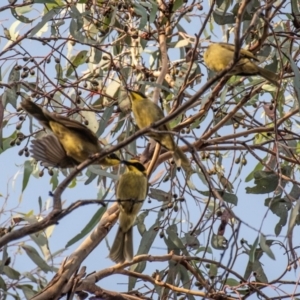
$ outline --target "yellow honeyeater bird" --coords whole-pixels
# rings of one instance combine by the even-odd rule
[[[78,121],[72,120],[66,117],[52,113],[36,104],[27,98],[21,101],[21,107],[29,114],[40,122],[41,125],[53,132],[53,134],[46,135],[45,137],[33,141],[31,151],[32,157],[38,161],[41,161],[43,165],[47,167],[51,166],[64,168],[73,167],[88,159],[90,155],[101,152],[102,148],[96,135],[89,129]],[[110,154],[96,163],[98,163],[104,166],[111,166],[119,164],[120,162],[119,158],[114,154]]]
[[[130,161],[121,161],[126,167],[126,171],[120,177],[117,188],[117,192],[116,194],[120,212],[119,213],[119,227],[114,241],[111,248],[109,256],[115,263],[122,263],[125,261],[132,261],[133,257],[133,227],[136,217],[142,206],[148,192],[148,181],[145,167],[138,160],[131,159]]]
[[[136,124],[141,129],[145,128],[158,121],[164,118],[164,114],[161,108],[141,93],[136,91],[130,90],[128,88],[129,97],[131,101],[132,106],[132,110]],[[187,157],[175,142],[173,136],[167,133],[150,132],[146,134],[164,147],[168,150],[173,152],[173,157],[175,162],[177,166],[182,167],[186,173],[187,177],[189,178],[193,172],[191,167],[190,162]],[[157,130],[164,131],[171,131],[167,123],[163,125],[158,127]]]
[[[239,75],[244,76],[259,75],[278,87],[279,87],[278,76],[274,73],[266,69],[262,68],[258,66],[253,62],[251,60],[259,61],[255,55],[251,52],[244,49],[240,49],[239,55],[239,59],[235,66],[229,72],[230,75]],[[223,70],[232,62],[234,57],[235,45],[224,43],[214,43],[209,45],[203,56],[206,66],[213,71],[217,72],[221,72]]]

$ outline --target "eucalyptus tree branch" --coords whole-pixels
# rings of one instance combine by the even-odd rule
[[[105,237],[110,230],[111,227],[116,223],[118,216],[117,212],[118,208],[117,202],[105,212],[96,228],[93,231],[69,257],[64,261],[56,275],[54,277],[43,290],[32,298],[34,300],[46,300],[55,299],[63,294],[70,292],[66,287],[70,288],[67,284],[71,277],[79,268],[81,264],[84,260],[98,245]]]
[[[233,275],[245,285],[249,286],[249,288],[253,289],[253,292],[257,292],[262,297],[268,298],[257,286],[258,282],[249,282],[238,273],[219,262],[209,259],[196,256],[187,256],[175,255],[172,251],[168,254],[159,256],[155,256],[146,254],[135,256],[132,262],[125,262],[122,264],[118,264],[109,268],[94,273],[82,280],[87,281],[97,282],[104,278],[114,274],[122,274],[127,276],[131,276],[148,281],[153,284],[160,284],[160,286],[166,287],[176,291],[182,292],[182,290],[177,290],[175,286],[169,285],[158,279],[160,278],[153,278],[150,276],[138,273],[125,270],[124,269],[130,266],[143,261],[148,261],[152,263],[157,262],[162,262],[171,260],[177,263],[181,263],[182,261],[189,262],[199,262],[213,264],[229,273]],[[194,295],[205,296],[209,296],[206,292],[202,292],[199,294],[192,294]],[[234,300],[236,298],[228,298],[228,296],[225,298]],[[186,290],[182,293],[189,293]],[[78,287],[80,289],[80,283]],[[186,264],[182,264],[184,266]]]

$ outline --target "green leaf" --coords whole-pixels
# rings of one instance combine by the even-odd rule
[[[262,265],[259,261],[255,261],[253,264],[252,271],[256,273],[255,277],[258,282],[266,283],[267,285],[268,281],[268,280],[264,271],[262,267]]]
[[[58,9],[53,9],[49,11],[42,17],[41,21],[33,28],[33,30],[29,33],[28,37],[34,37],[43,27],[47,22],[51,20],[54,16],[58,14],[60,10]]]
[[[51,177],[50,182],[52,185],[52,191],[55,190],[58,185],[58,170],[56,169],[51,170],[53,171],[53,175]]]
[[[184,2],[183,0],[175,0],[173,3],[172,12],[176,12],[179,8],[183,6]]]
[[[216,265],[212,263],[211,265],[210,263],[209,273],[208,271],[209,277],[215,277],[217,276],[217,272],[218,270],[217,265]]]
[[[169,252],[170,251],[172,250],[176,252],[177,251],[179,256],[179,250],[181,250],[183,254],[184,255],[188,256],[189,254],[186,248],[181,239],[182,238],[179,238],[177,230],[177,225],[173,224],[167,228],[166,232],[168,236],[168,238],[165,238],[165,242],[168,247]]]
[[[277,188],[278,184],[278,175],[271,171],[258,171],[254,173],[254,177],[256,186],[252,187],[246,187],[246,193],[249,194],[263,194],[272,192]]]
[[[6,291],[7,289],[7,287],[5,282],[2,277],[1,275],[0,278],[0,288],[2,291]]]
[[[233,24],[235,23],[235,16],[233,14],[225,12],[217,8],[213,12],[213,17],[216,23],[216,24],[220,25]]]
[[[137,226],[137,228],[141,236],[146,232],[145,219],[149,214],[149,211],[147,210],[138,215],[135,222]]]
[[[114,110],[114,106],[109,106],[111,107],[107,107],[102,115],[101,119],[99,123],[99,127],[97,132],[96,134],[97,136],[101,136],[106,129],[107,128],[107,124]]]
[[[191,248],[192,249],[199,249],[200,243],[197,237],[198,236],[193,235],[192,236],[190,232],[186,232],[184,235],[184,237],[182,239],[183,244]]]
[[[254,243],[251,247],[249,254],[249,260],[252,264],[256,259],[256,253],[257,247],[259,240],[259,238],[257,237]]]
[[[62,67],[60,63],[56,63],[55,66],[56,73],[56,77],[62,85],[63,84],[66,83],[64,82],[66,81],[62,80],[63,76],[63,71]]]
[[[289,221],[288,226],[287,236],[288,236],[295,225],[296,223],[297,216],[299,215],[300,207],[300,200],[297,200],[296,204],[293,208],[291,212]]]
[[[173,43],[170,43],[169,45],[170,47],[179,48],[186,47],[190,45],[190,43],[188,39],[181,39]],[[187,74],[188,71],[190,66],[190,63],[183,63],[181,66],[180,72],[181,70],[185,76],[186,73]],[[192,67],[191,73],[193,73],[197,67],[197,64],[193,64]]]
[[[46,4],[47,3],[52,4],[56,4],[58,3],[54,0],[35,0],[32,2],[39,4]]]
[[[38,245],[41,250],[43,254],[45,259],[47,260],[51,255],[49,250],[49,246],[47,237],[46,237],[44,232],[40,231],[42,232],[35,233],[30,235],[31,239]],[[48,228],[50,228],[49,226]]]
[[[254,173],[255,175],[256,171],[259,171],[263,169],[264,167],[262,163],[261,165],[260,161],[255,167],[253,171],[246,177],[245,182],[248,182],[252,180],[253,178],[254,180]],[[265,162],[265,159],[264,160]]]
[[[148,0],[151,4],[150,12],[149,23],[151,24],[155,21],[157,12],[158,10],[158,6],[156,2],[152,0]]]
[[[205,252],[211,254],[213,253],[211,247],[201,246],[203,247],[199,247],[195,254],[197,254],[201,252]]]
[[[0,152],[2,148],[3,150],[3,132],[2,132],[4,125],[3,126],[4,121],[3,123],[4,115],[4,107],[2,99],[2,95],[0,95]]]
[[[88,179],[83,183],[86,185],[90,184],[97,176],[97,174],[96,174],[89,169],[90,165],[86,170],[86,174],[85,174],[87,177]]]
[[[217,190],[222,197],[224,201],[231,204],[236,205],[238,204],[238,199],[236,195],[231,193],[225,192],[223,190],[217,189]],[[200,193],[205,196],[210,197],[211,195],[211,191],[204,191],[196,190]]]
[[[21,275],[17,270],[15,270],[12,268],[8,266],[4,266],[3,271],[4,274],[9,278],[15,280],[19,280]]]
[[[6,88],[2,96],[2,102],[5,108],[8,103],[11,104],[15,109],[16,107],[17,100],[18,96],[17,93],[20,89],[20,85],[14,83],[17,82],[20,80],[20,71],[15,69],[15,68],[17,65],[16,63],[12,69],[8,77],[8,84],[12,84],[13,85],[9,88]]]
[[[264,251],[271,259],[275,260],[275,256],[272,251],[268,244],[266,239],[264,235],[262,233],[260,236],[260,246],[263,252]]]
[[[5,264],[8,258],[9,258],[7,250],[7,245],[5,245],[2,249],[3,253],[2,258],[2,260],[0,264],[0,274],[3,273],[3,270],[5,266]]]
[[[97,210],[97,211],[88,223],[82,230],[82,231],[70,240],[67,243],[65,247],[69,247],[85,236],[98,224],[107,208],[105,207],[101,207],[101,208]]]
[[[288,195],[284,196],[284,200],[289,201],[289,203],[291,198],[293,202],[294,201],[300,198],[300,187],[297,185],[299,184],[293,183],[293,186],[291,190]]]
[[[77,183],[76,177],[74,178],[73,178],[71,182],[68,186],[68,188],[72,188],[76,187]]]
[[[154,224],[150,227],[148,231],[145,231],[143,235],[136,255],[145,254],[149,253],[151,247],[158,233],[158,231],[153,229],[158,227],[160,223],[160,219],[162,218],[163,214],[162,212],[158,212],[158,216]],[[130,270],[136,272],[141,273],[145,270],[146,264],[147,263],[143,261],[130,267]],[[129,279],[128,286],[128,290],[133,290],[136,282],[138,278],[130,277]]]
[[[180,282],[181,281],[184,288],[188,290],[189,288],[190,290],[190,274],[187,270],[186,268],[179,264],[178,266],[180,278]],[[193,300],[195,299],[193,295],[186,295],[188,300]]]
[[[287,51],[286,53],[285,51],[285,55],[289,58],[289,61],[291,65],[291,67],[294,73],[293,81],[293,85],[296,97],[297,97],[298,103],[298,107],[300,111],[300,74],[299,69],[297,65],[294,61],[294,60]]]
[[[278,197],[274,197],[265,199],[265,206],[269,208],[272,212],[280,218],[274,229],[276,235],[277,237],[280,233],[283,227],[286,225],[288,217],[288,211],[291,209],[292,205],[290,201],[280,197],[281,196],[276,196]]]
[[[41,256],[39,254],[36,249],[28,245],[23,245],[21,246],[25,251],[26,253],[29,257],[40,269],[46,273],[48,273],[48,271],[52,271],[52,268],[47,264],[45,260],[43,260]]]
[[[114,180],[118,180],[119,179],[119,175],[115,174],[112,173],[107,171],[96,165],[92,165],[88,167],[88,170],[94,174],[101,176],[104,176],[110,178]],[[84,183],[87,184],[89,183]]]
[[[68,77],[74,72],[77,67],[85,63],[87,59],[88,50],[83,50],[78,53],[77,54],[76,56],[71,59],[71,62],[67,69],[66,74],[67,78]]]
[[[141,16],[140,23],[138,28],[139,30],[143,28],[147,25],[147,21],[148,17],[147,10],[141,5],[137,3],[132,4],[134,5],[134,10],[136,14]]]
[[[32,174],[33,168],[33,167],[30,161],[26,160],[28,161],[25,161],[24,166],[24,171],[22,187],[22,192],[24,191],[29,181],[30,175]]]
[[[96,113],[93,111],[81,111],[81,114],[88,123],[87,127],[93,132],[96,133],[99,127],[99,124],[96,117]],[[101,119],[102,121],[102,118]]]
[[[38,283],[38,280],[29,272],[25,272],[21,274],[26,277],[31,281],[34,283]]]
[[[162,190],[158,189],[150,188],[150,192],[148,194],[149,197],[158,201],[166,202],[170,202],[172,199],[172,194],[170,192],[166,192]]]
[[[42,200],[40,196],[38,198],[39,210],[40,214],[42,211]]]
[[[229,279],[226,279],[225,284],[230,286],[232,287],[241,285],[240,284],[240,282],[235,279],[231,278],[227,278]]]
[[[22,15],[18,14],[17,10],[13,8],[11,8],[11,12],[14,17],[19,21],[23,23],[27,23],[27,24],[32,22],[33,20],[30,19]]]
[[[36,293],[37,292],[33,290],[33,286],[26,284],[28,285],[16,285],[16,288],[18,288],[22,290],[27,300],[28,300],[32,299],[35,295]]]

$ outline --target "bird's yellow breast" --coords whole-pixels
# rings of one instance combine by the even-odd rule
[[[215,72],[220,72],[223,70],[232,62],[233,58],[233,52],[222,47],[221,47],[217,44],[210,44],[204,54],[204,60],[207,67]]]

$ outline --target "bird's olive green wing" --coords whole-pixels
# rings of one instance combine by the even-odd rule
[[[98,145],[98,139],[96,135],[89,129],[84,125],[77,121],[71,119],[67,117],[59,115],[55,113],[50,112],[28,99],[23,99],[21,103],[21,107],[28,113],[38,120],[41,124],[43,126],[51,130],[51,122],[57,123],[73,131],[78,134],[78,136],[87,141],[95,145]]]
[[[240,57],[243,57],[251,59],[258,61],[259,61],[257,57],[251,52],[242,48],[240,50]],[[225,49],[229,50],[233,52],[235,51],[235,45],[231,44],[223,43],[219,43],[221,47],[223,47]]]
[[[49,118],[48,114],[45,114],[44,109],[40,106],[30,100],[26,98],[20,102],[21,108],[25,111],[40,122],[42,126],[46,128],[51,129],[49,125]]]
[[[51,115],[52,121],[58,123],[75,132],[83,138],[81,139],[87,140],[91,143],[97,145],[98,143],[98,139],[97,137],[91,130],[81,123],[75,120],[73,120],[67,117],[48,112],[48,115]]]
[[[151,121],[149,125],[150,125],[155,122],[162,120],[165,116],[161,108],[150,100],[147,101],[151,102],[149,104],[149,111],[153,112],[152,113]],[[158,128],[161,130],[166,130],[166,131],[170,130],[168,123],[163,125],[162,125]]]

